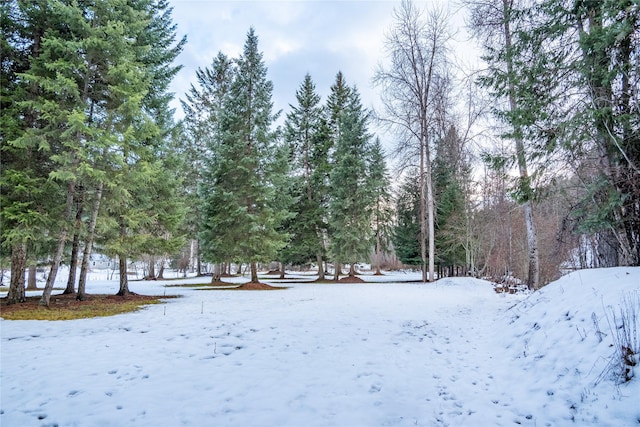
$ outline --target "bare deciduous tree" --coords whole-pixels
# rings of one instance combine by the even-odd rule
[[[403,0],[399,8],[394,11],[394,24],[386,36],[386,51],[389,61],[388,67],[380,66],[374,77],[374,83],[382,89],[383,110],[379,115],[381,121],[397,132],[400,139],[395,153],[404,157],[401,167],[414,162],[417,154],[420,185],[420,236],[422,265],[422,278],[424,282],[435,280],[435,207],[432,178],[432,151],[433,135],[431,135],[432,124],[436,116],[436,109],[434,83],[436,76],[446,74],[447,62],[447,43],[450,38],[447,13],[442,9],[433,8],[426,11],[419,10],[411,0]]]

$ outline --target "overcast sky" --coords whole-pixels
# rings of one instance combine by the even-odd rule
[[[241,53],[249,28],[253,27],[259,39],[259,47],[268,70],[268,78],[274,83],[274,98],[275,110],[283,110],[283,115],[289,111],[289,104],[295,104],[295,92],[299,87],[306,73],[310,74],[316,85],[316,89],[325,101],[338,71],[342,71],[348,83],[357,86],[365,107],[372,108],[379,102],[379,94],[371,85],[371,79],[378,63],[385,60],[383,46],[384,36],[393,21],[393,9],[399,6],[401,0],[391,1],[352,0],[348,1],[309,1],[305,0],[263,1],[170,0],[173,9],[173,18],[180,36],[186,34],[188,39],[185,49],[177,61],[185,66],[173,81],[172,88],[178,98],[184,98],[184,94],[195,79],[196,70],[210,65],[213,58],[221,51],[231,57],[236,57]],[[433,2],[448,6],[448,0],[416,1],[420,7]],[[182,117],[182,108],[175,101],[177,116]],[[462,22],[458,14],[458,25]]]

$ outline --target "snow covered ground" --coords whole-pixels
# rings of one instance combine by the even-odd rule
[[[349,284],[317,284],[286,282],[288,289],[277,291],[237,291],[163,287],[167,283],[202,283],[202,279],[162,282],[130,282],[134,293],[184,295],[165,304],[146,307],[138,312],[106,318],[55,322],[2,320],[0,424],[4,427],[21,426],[556,426],[574,425],[627,426],[640,425],[640,366],[633,381],[621,384],[610,369],[613,333],[609,324],[623,297],[640,293],[640,267],[577,271],[531,295],[496,295],[488,282],[468,278],[444,279],[434,284],[398,283],[419,276],[400,273],[384,276],[385,283]],[[116,292],[116,281],[91,281],[88,293]]]

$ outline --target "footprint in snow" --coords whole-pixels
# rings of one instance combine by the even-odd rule
[[[372,384],[369,390],[369,393],[377,393],[381,391],[382,387],[382,385],[378,383],[373,383],[375,384]]]

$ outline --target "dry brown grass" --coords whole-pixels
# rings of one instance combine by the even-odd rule
[[[176,298],[172,296],[153,296],[132,294],[126,296],[104,295],[88,295],[85,301],[78,301],[75,294],[67,295],[52,295],[49,307],[39,306],[40,297],[27,297],[27,302],[8,305],[5,297],[0,303],[0,317],[7,320],[69,320],[109,316],[131,312],[135,311],[146,305],[161,303],[163,299]]]

